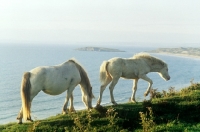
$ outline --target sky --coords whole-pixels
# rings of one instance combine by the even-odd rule
[[[59,44],[81,44],[85,45],[90,44],[98,45],[117,44],[124,44],[136,46],[140,45],[145,46],[150,46],[148,45],[167,47],[171,46],[176,47],[176,46],[189,47],[193,46],[200,47],[200,0],[0,0],[0,45],[5,44]]]

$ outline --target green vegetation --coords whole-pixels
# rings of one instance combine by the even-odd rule
[[[172,87],[167,91],[157,92],[156,88],[151,91],[151,100],[147,101],[140,102],[136,104],[131,103],[121,104],[114,106],[108,106],[104,107],[100,106],[92,111],[87,111],[83,110],[76,113],[70,113],[66,115],[59,115],[43,120],[36,120],[31,123],[25,123],[21,125],[16,123],[12,123],[4,125],[0,125],[0,132],[47,132],[72,132],[70,131],[79,132],[102,132],[106,131],[115,132],[127,132],[131,131],[140,132],[169,132],[173,131],[184,132],[189,132],[200,131],[200,84],[191,82],[190,86],[181,90],[182,91],[177,91]]]

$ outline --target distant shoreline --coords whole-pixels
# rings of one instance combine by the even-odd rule
[[[168,55],[175,56],[183,57],[192,58],[200,58],[200,48],[193,48],[191,47],[187,48],[182,47],[178,48],[159,48],[155,50],[149,51],[146,52],[151,53],[155,53]]]
[[[82,48],[78,48],[74,50],[83,51],[91,51],[104,52],[126,52],[118,49],[107,48],[101,47],[84,47]]]
[[[185,54],[177,54],[165,52],[161,52],[155,53],[151,52],[151,53],[156,54],[166,55],[171,56],[181,57],[190,58],[195,58],[200,59],[200,56],[191,55]]]

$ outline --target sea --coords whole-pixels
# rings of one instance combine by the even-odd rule
[[[43,46],[35,45],[1,45],[0,48],[0,124],[4,124],[13,122],[17,122],[16,118],[18,114],[21,107],[20,89],[21,81],[23,73],[32,69],[39,66],[51,66],[60,64],[72,58],[74,58],[81,64],[88,74],[91,84],[93,88],[93,93],[95,97],[92,104],[95,106],[99,95],[100,88],[99,73],[99,69],[101,64],[104,60],[108,60],[114,57],[129,58],[138,53],[143,52],[147,52],[151,50],[155,49],[155,47],[137,47],[129,45],[127,46],[111,46],[107,45],[102,47],[119,49],[126,52],[108,52],[86,51],[79,51],[74,49],[87,46],[87,44],[78,46],[66,45],[53,46],[41,45]],[[168,64],[169,72],[171,79],[168,81],[163,80],[157,73],[150,73],[146,75],[153,80],[153,88],[161,92],[163,90],[167,91],[170,87],[174,87],[177,91],[190,85],[192,80],[195,83],[200,81],[200,58],[195,58],[187,57],[170,55],[154,53],[149,54],[163,60]],[[66,95],[66,92],[59,95],[55,96],[48,95],[41,91],[33,100],[31,109],[33,113],[31,113],[33,120],[38,120],[61,114],[62,109]],[[131,97],[133,81],[125,79],[120,79],[115,87],[114,92],[114,96],[117,103],[124,103],[128,102],[129,98]],[[136,100],[141,101],[150,97],[144,97],[144,93],[148,86],[148,82],[139,79],[138,85],[138,89],[136,93]],[[81,91],[79,86],[77,86],[74,91],[74,106],[76,110],[81,110],[86,108],[81,100]],[[110,101],[109,88],[107,87],[103,94],[102,105],[111,105]]]

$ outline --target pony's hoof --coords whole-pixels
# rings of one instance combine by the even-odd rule
[[[63,115],[67,114],[67,111],[62,111],[62,113]]]
[[[72,110],[69,110],[70,113],[76,113],[75,109],[70,109]]]
[[[18,117],[17,118],[18,121],[19,119],[18,124],[22,124],[22,118]]]
[[[28,122],[33,122],[33,120],[31,119],[27,119]]]
[[[100,109],[98,108],[103,107],[99,104],[95,104],[97,105],[93,108],[96,109]]]
[[[96,107],[94,107],[95,110],[102,114],[105,114],[107,112],[107,108],[104,107],[100,105],[96,105]]]
[[[62,112],[63,115],[67,114],[67,112]]]
[[[115,105],[119,105],[115,102],[112,102],[114,106]]]
[[[138,103],[134,100],[131,100],[132,103]]]
[[[89,111],[92,111],[93,107],[90,107],[86,109]]]
[[[136,103],[138,103],[134,100],[136,99],[133,99],[129,98],[129,102]]]
[[[101,104],[101,101],[99,99],[96,104],[96,106]]]
[[[93,108],[97,109],[103,107],[99,104],[98,104]]]
[[[19,121],[18,124],[22,124],[22,121]]]
[[[99,102],[98,101],[95,107],[101,106]]]

